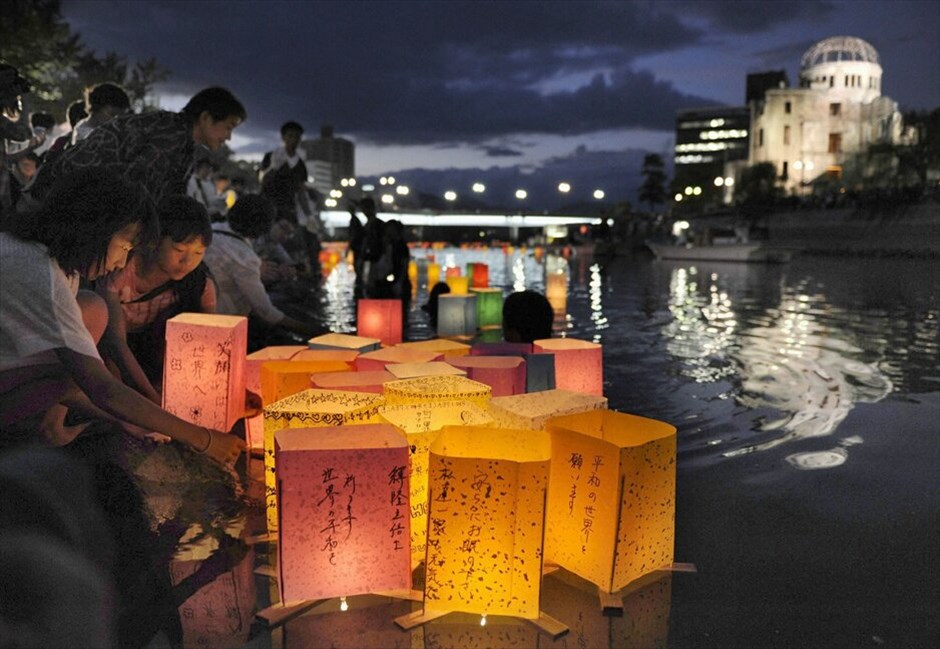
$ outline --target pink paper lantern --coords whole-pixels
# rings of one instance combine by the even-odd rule
[[[443,355],[439,352],[425,351],[400,347],[390,347],[359,355],[355,362],[355,370],[360,371],[381,371],[389,364],[441,361]]]
[[[246,390],[262,397],[260,372],[262,363],[273,360],[289,360],[301,352],[307,350],[307,346],[298,345],[294,346],[269,346],[247,355],[245,367]],[[246,420],[246,442],[249,447],[255,449],[263,449],[263,415],[259,414]]]
[[[603,395],[603,368],[602,345],[572,338],[553,338],[534,341],[534,352],[539,353],[551,353],[555,355],[555,380],[556,388],[598,395]]]
[[[481,342],[483,343],[475,343],[471,346],[470,355],[495,356],[520,356],[532,353],[532,344],[526,343],[492,342],[494,343]]]
[[[162,403],[164,409],[191,423],[228,432],[245,413],[245,366],[247,343],[247,319],[243,317],[207,314],[182,313],[167,321]]]
[[[385,590],[409,589],[411,585],[409,484],[409,450],[405,436],[389,423],[281,430],[275,434],[279,523],[278,559],[279,581],[282,602],[353,595]]]
[[[522,394],[526,392],[526,363],[522,358],[506,356],[480,356],[473,355],[447,359],[448,363],[459,369],[466,371],[468,378],[490,386],[494,397],[508,396],[516,394]]]
[[[341,361],[349,364],[351,370],[354,366],[355,361],[360,354],[358,351],[352,350],[328,349],[311,349],[305,348],[290,358],[293,361]]]
[[[402,342],[402,304],[400,299],[359,299],[357,303],[357,332],[359,336],[377,338],[385,345],[394,345]]]
[[[321,389],[357,392],[366,392],[378,394],[383,393],[383,385],[388,382],[398,380],[394,375],[387,371],[381,370],[379,371],[318,373],[310,375],[310,387]]]

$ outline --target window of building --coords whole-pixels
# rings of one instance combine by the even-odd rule
[[[790,126],[785,124],[783,134],[783,145],[790,145]]]
[[[830,87],[834,87],[834,82],[835,78],[834,75],[829,77],[829,85]]]
[[[759,128],[758,141],[758,147],[762,147],[764,143],[764,130],[762,127],[760,130]]]
[[[841,133],[829,133],[829,140],[828,153],[841,153]]]
[[[786,115],[791,113],[791,102],[787,101],[784,106]]]
[[[782,168],[781,179],[785,181],[788,180],[788,161],[783,161],[782,164]]]
[[[841,104],[837,102],[835,103],[830,103],[830,116],[839,116],[841,113]]]

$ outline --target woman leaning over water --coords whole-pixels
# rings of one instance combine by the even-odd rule
[[[157,219],[147,193],[141,186],[93,168],[60,178],[37,213],[20,216],[10,232],[0,233],[0,411],[0,445],[9,446],[34,439],[55,445],[65,445],[79,433],[83,426],[67,427],[63,421],[67,407],[89,416],[120,421],[128,432],[158,431],[223,464],[235,461],[244,444],[236,437],[191,424],[172,415],[113,376],[101,360],[96,345],[107,324],[107,308],[100,296],[77,289],[80,278],[95,280],[124,267],[130,251],[137,245],[145,245],[156,239]]]

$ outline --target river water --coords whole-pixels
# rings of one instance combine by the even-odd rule
[[[289,647],[315,646],[698,647],[940,647],[940,271],[937,261],[798,257],[786,265],[655,262],[646,257],[595,260],[588,253],[537,260],[533,252],[448,249],[433,251],[439,264],[462,266],[471,260],[489,264],[490,284],[508,290],[544,289],[545,271],[566,270],[570,279],[565,313],[555,321],[556,333],[601,343],[604,347],[605,392],[611,408],[669,422],[679,429],[676,561],[695,564],[697,573],[674,573],[628,600],[624,618],[602,618],[592,589],[547,577],[542,606],[573,629],[557,642],[514,623],[480,629],[473,620],[436,621],[409,638],[392,625],[391,618],[411,609],[407,603],[366,602],[345,618],[315,611],[286,625],[282,642]],[[350,272],[342,264],[327,279],[307,311],[335,331],[354,331]],[[427,287],[420,283],[410,316],[411,339],[432,337],[422,310]],[[414,254],[422,267],[429,251],[417,249]]]

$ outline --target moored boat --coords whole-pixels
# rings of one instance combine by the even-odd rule
[[[658,260],[703,261],[753,262],[762,263],[785,263],[790,261],[793,253],[792,249],[770,246],[761,242],[735,243],[718,243],[707,245],[675,245],[647,242],[648,246]]]

